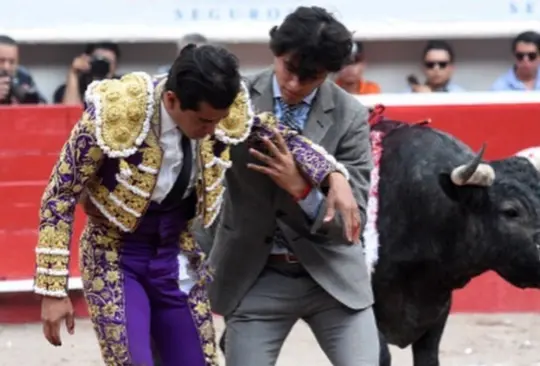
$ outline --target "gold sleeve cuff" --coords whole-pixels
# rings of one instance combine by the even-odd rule
[[[34,292],[41,295],[57,297],[63,297],[67,296],[68,269],[69,263],[69,250],[65,249],[37,248],[36,251],[36,261],[37,265],[34,288]]]

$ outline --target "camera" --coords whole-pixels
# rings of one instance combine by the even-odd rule
[[[36,104],[40,103],[40,96],[38,92],[35,87],[25,84],[20,83],[19,77],[12,77],[4,70],[0,70],[0,77],[10,77],[10,90],[7,97],[2,101],[0,101],[1,104],[11,104],[11,100],[12,98],[16,99],[18,103],[23,104]]]
[[[90,61],[90,69],[89,74],[93,80],[101,80],[107,77],[110,71],[111,65],[109,60],[103,57],[99,56],[93,56]]]

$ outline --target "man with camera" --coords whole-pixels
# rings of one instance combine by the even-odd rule
[[[87,45],[85,52],[81,55],[77,56],[73,60],[67,76],[66,83],[58,87],[55,92],[53,98],[54,103],[61,104],[81,104],[86,90],[91,81],[107,79],[118,78],[121,76],[115,74],[117,67],[117,63],[120,56],[120,51],[118,45],[114,43],[104,42],[102,43],[96,43]]]
[[[17,42],[10,37],[4,35],[0,35],[0,105],[25,104],[32,104],[47,103],[39,92],[31,75],[27,70],[19,65],[19,48]]]

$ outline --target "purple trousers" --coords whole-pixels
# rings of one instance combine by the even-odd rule
[[[116,230],[92,223],[88,224],[81,239],[81,268],[85,295],[105,363],[111,366],[153,366],[152,341],[164,366],[208,366],[214,364],[211,355],[205,353],[208,344],[213,342],[213,325],[205,291],[195,286],[189,296],[179,289],[179,242],[181,213],[173,211],[168,213],[148,212],[135,234],[123,235]]]

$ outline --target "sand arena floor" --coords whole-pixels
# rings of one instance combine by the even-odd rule
[[[460,315],[451,316],[442,342],[441,355],[441,366],[540,366],[540,314]],[[64,335],[64,345],[59,348],[50,347],[42,336],[40,324],[15,325],[0,326],[0,366],[93,366],[102,365],[93,332],[89,320],[77,320],[75,336]],[[308,328],[300,322],[288,338],[277,366],[296,366],[300,365],[321,366],[332,366],[319,348]],[[395,366],[412,366],[410,351],[391,348]],[[222,328],[222,321],[218,317],[216,321],[220,332]]]

